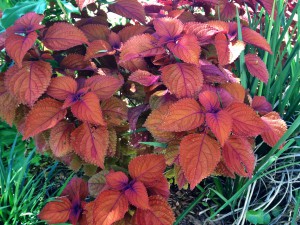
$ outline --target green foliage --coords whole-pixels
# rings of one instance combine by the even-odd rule
[[[271,218],[270,214],[263,211],[263,210],[260,209],[256,211],[254,210],[249,210],[246,214],[246,216],[247,220],[253,224],[269,224],[271,220]]]
[[[29,12],[35,12],[39,14],[43,14],[46,9],[47,4],[46,0],[40,0],[36,1],[30,0],[31,1],[26,1],[17,3],[16,5],[11,8],[5,9],[3,13],[3,15],[0,21],[2,26],[5,28],[7,28],[13,24],[14,24],[15,21],[23,15]]]

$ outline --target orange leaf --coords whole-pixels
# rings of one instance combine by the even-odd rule
[[[117,134],[115,129],[111,128],[108,129],[109,133],[109,145],[107,151],[107,155],[108,157],[112,157],[115,156],[117,150],[118,138]]]
[[[126,174],[120,171],[114,172],[115,171],[110,171],[106,176],[106,182],[109,187],[116,190],[121,190],[125,188],[127,186],[128,182],[128,178]]]
[[[138,208],[143,209],[149,209],[149,199],[146,188],[143,183],[139,181],[136,181],[132,184],[128,184],[130,185],[125,191],[125,195],[130,203],[131,204]]]
[[[154,28],[159,36],[170,38],[174,38],[178,36],[182,33],[183,29],[183,24],[180,20],[173,18],[168,17],[164,17],[164,18],[155,19],[153,22]]]
[[[73,78],[69,77],[58,77],[50,79],[52,80],[47,90],[47,94],[54,98],[58,99],[59,100],[64,100],[71,94],[75,94],[78,86],[77,83]]]
[[[80,120],[91,123],[104,126],[106,124],[103,118],[99,100],[96,94],[92,92],[89,92],[82,96],[76,103],[71,106],[71,110],[74,116]],[[71,96],[72,99],[76,98],[77,94],[73,95],[75,96]]]
[[[219,98],[217,94],[211,91],[204,91],[199,94],[199,102],[200,102],[203,107],[204,105],[205,110],[208,112],[209,112],[220,109],[220,103]]]
[[[88,24],[81,27],[80,26],[80,30],[84,33],[87,38],[89,42],[92,42],[96,40],[101,40],[108,41],[108,36],[109,38],[110,31],[107,26],[106,26],[99,24]]]
[[[212,27],[225,34],[229,33],[229,23],[223,21],[217,20],[212,20],[205,23]]]
[[[66,196],[71,202],[74,200],[83,201],[88,195],[88,187],[87,182],[82,179],[75,176],[70,181],[62,192],[60,196]]]
[[[185,136],[182,140],[180,144],[180,164],[184,172],[186,178],[190,184],[190,188],[193,189],[201,181],[212,173],[220,160],[221,155],[220,151],[220,147],[216,140],[212,139],[208,135],[204,134],[192,134]]]
[[[7,90],[4,84],[4,78],[1,73],[0,76],[0,117],[4,120],[11,126],[12,126],[16,114],[16,110],[18,106],[18,102]]]
[[[202,88],[203,82],[203,76],[201,71],[197,66],[193,64],[181,63],[175,63],[177,64],[172,64],[165,66],[161,68],[162,76],[163,83],[167,86],[171,93],[175,94],[177,98],[192,97],[190,98],[196,97]]]
[[[121,125],[122,122],[126,121],[128,112],[128,108],[127,107],[126,102],[122,101],[122,100],[115,97],[112,97],[108,99],[103,101],[101,104],[101,106],[104,118],[110,123],[114,125]]]
[[[136,82],[144,86],[149,86],[155,83],[160,77],[158,76],[156,76],[151,73],[147,71],[142,70],[138,70],[134,72],[129,76],[128,80]]]
[[[74,149],[77,154],[87,162],[100,167],[104,170],[104,159],[108,146],[108,130],[104,127],[92,127],[89,123],[84,123],[74,130],[71,135],[71,142]]]
[[[254,169],[255,161],[255,157],[250,143],[244,138],[235,136],[231,136],[224,145],[222,152],[222,155],[224,159],[225,163],[229,170],[241,176],[247,177],[251,177]]]
[[[242,103],[233,103],[224,110],[228,112],[232,119],[232,130],[236,135],[248,137],[260,135],[264,130],[265,126],[262,120],[256,113],[252,108]]]
[[[110,190],[106,190],[102,192],[98,195],[98,196],[94,202],[93,217],[93,225],[110,225],[119,220],[123,218],[125,214],[128,210],[128,201],[123,193],[122,193],[118,191]]]
[[[84,60],[84,56],[79,54],[73,53],[72,53],[63,58],[63,59],[60,64],[60,67],[64,68],[62,69],[80,70],[86,69],[90,67],[91,67],[91,65],[90,61],[86,61]]]
[[[174,43],[175,42],[168,43],[167,46],[174,55],[185,62],[194,64],[199,65],[199,60],[201,49],[198,43],[197,38],[195,35],[191,34],[186,34]]]
[[[149,154],[148,155],[144,155],[136,157],[130,161],[129,165],[128,166],[129,173],[132,178],[145,184],[146,186],[157,179],[157,177],[161,176],[164,171],[166,167],[165,160],[163,155],[159,155]]]
[[[179,132],[182,131],[186,131],[194,129],[200,126],[204,121],[204,116],[199,104],[198,104],[196,100],[192,99],[182,99],[177,102],[171,105],[169,109],[168,113],[161,124],[161,128],[162,130]]]
[[[61,157],[66,155],[72,151],[72,147],[70,141],[70,137],[71,133],[75,128],[74,124],[70,123],[66,121],[60,121],[55,127],[51,129],[49,143],[50,141],[50,147],[53,153],[56,157]]]
[[[144,125],[147,129],[147,130],[151,132],[152,136],[158,141],[165,142],[167,142],[173,139],[175,136],[173,133],[164,131],[161,129],[161,125],[162,123],[165,119],[167,117],[168,113],[169,106],[167,105],[162,105],[162,106],[152,111],[152,113],[148,116],[146,121]]]
[[[46,204],[39,214],[38,216],[40,218],[38,219],[45,220],[48,224],[64,223],[68,221],[71,211],[72,206],[71,203],[68,198],[64,197],[60,197],[62,198],[57,198],[56,201],[52,201]]]
[[[267,51],[272,54],[272,51],[270,46],[266,40],[265,38],[255,31],[249,28],[245,27],[243,27],[242,30],[242,35],[243,41],[244,41],[249,44],[251,44],[264,50]]]
[[[75,46],[83,44],[88,42],[87,38],[86,37],[82,31],[70,24],[62,22],[58,22],[60,23],[56,23],[50,27],[48,29],[44,37],[43,42],[46,47],[52,50],[56,51],[65,50]]]
[[[212,174],[218,176],[222,176],[229,177],[234,179],[235,177],[234,171],[233,173],[226,165],[223,159],[220,160],[222,161],[220,161],[215,169],[214,173]]]
[[[276,144],[284,134],[286,132],[287,128],[287,126],[284,120],[281,119],[280,115],[276,112],[271,112],[261,117],[266,126],[266,128],[264,131],[261,135],[263,139],[269,146],[274,147]]]
[[[147,190],[150,196],[151,195],[159,195],[165,198],[166,199],[168,199],[170,195],[170,188],[169,183],[165,176],[163,175],[159,175],[161,176],[156,177],[156,180],[151,182],[146,185]]]
[[[151,209],[147,210],[138,209],[136,213],[137,224],[142,225],[172,225],[175,221],[174,213],[173,212],[171,208],[163,197],[157,195],[155,196],[150,196],[149,198],[149,202],[150,208]]]
[[[15,61],[19,68],[21,68],[23,59],[28,50],[31,49],[31,48],[35,42],[38,36],[36,32],[32,32],[25,36],[23,36],[15,34],[9,35],[5,42],[5,48],[8,55]]]
[[[183,188],[184,186],[188,184],[188,182],[184,174],[184,172],[181,167],[182,166],[176,165],[174,165],[175,181],[175,182],[177,185],[179,190]]]
[[[89,193],[92,197],[96,198],[100,192],[104,191],[104,190],[108,189],[108,186],[106,184],[106,180],[105,176],[109,173],[108,172],[107,170],[102,170],[98,173],[93,175],[88,181],[88,187]]]
[[[111,47],[109,43],[103,40],[96,40],[90,43],[89,42],[86,52],[86,56],[85,54],[84,60],[88,60],[92,58],[96,58],[111,54],[115,53],[114,52]]]
[[[83,8],[92,3],[96,2],[96,0],[76,0],[76,4],[79,6],[80,10],[83,10]]]
[[[250,54],[245,55],[245,63],[249,72],[252,76],[257,77],[257,78],[265,83],[267,83],[268,82],[269,74],[265,64],[257,55],[248,53]]]
[[[184,30],[186,34],[194,34],[199,42],[200,45],[204,45],[209,44],[212,40],[213,34],[214,36],[217,32],[218,34],[218,30],[207,24],[195,22],[189,22],[184,25]]]
[[[156,44],[157,41],[152,35],[148,34],[143,34],[135,36],[134,36],[124,43],[124,44],[121,51],[120,58],[120,63],[137,58],[149,57],[150,56],[155,56],[159,54],[163,54],[165,51],[165,49],[161,47]]]
[[[231,63],[235,61],[236,59],[244,49],[246,47],[245,46],[244,42],[240,41],[239,40],[233,43],[229,42],[227,39],[226,35],[222,33],[218,33],[215,37],[215,46],[217,51],[219,64],[223,66]]]
[[[122,42],[124,42],[124,43],[132,37],[136,35],[142,34],[148,29],[149,29],[148,27],[137,24],[136,25],[128,26],[124,28],[120,31],[119,30],[118,34]]]
[[[241,84],[237,83],[226,83],[221,85],[220,86],[220,87],[230,94],[233,99],[234,102],[238,102],[243,103],[245,98],[246,92],[244,88]]]
[[[272,105],[268,102],[264,96],[254,96],[253,100],[252,101],[251,106],[254,110],[259,112],[260,115],[263,115],[268,113],[272,111]]]
[[[206,122],[209,127],[219,141],[222,147],[230,135],[232,128],[232,121],[231,117],[227,111],[222,110],[216,113],[206,113]]]
[[[110,98],[122,85],[124,81],[122,79],[113,77],[114,76],[109,76],[95,75],[97,76],[93,76],[87,79],[85,83],[85,87],[90,87],[93,92],[97,95],[100,100],[104,100]]]
[[[114,3],[109,6],[109,9],[113,12],[127,18],[135,19],[143,23],[145,22],[145,18],[146,14],[145,15],[144,7],[136,0],[116,0]]]
[[[26,118],[25,125],[25,127],[23,139],[24,140],[37,134],[43,131],[51,128],[55,126],[58,122],[64,118],[67,112],[67,110],[66,109],[62,109],[62,103],[50,98],[46,98],[37,102],[28,114]]]
[[[32,106],[36,101],[46,90],[50,82],[52,74],[52,69],[50,64],[46,62],[42,61],[27,61],[23,63],[22,68],[19,68],[15,65],[8,69],[5,75],[5,84],[10,93],[20,102]]]

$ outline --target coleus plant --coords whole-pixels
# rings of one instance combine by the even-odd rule
[[[74,23],[45,21],[43,16],[30,11],[19,19],[1,35],[0,48],[5,48],[7,69],[0,75],[0,116],[10,124],[15,124],[25,139],[33,137],[40,152],[46,151],[75,170],[84,167],[85,179],[77,178],[72,179],[59,198],[46,204],[38,217],[50,223],[61,223],[69,221],[73,224],[105,224],[166,225],[173,224],[175,219],[167,200],[169,193],[169,185],[163,174],[167,164],[175,173],[175,180],[180,189],[189,182],[191,190],[207,176],[214,175],[251,177],[255,166],[255,139],[259,134],[269,146],[274,146],[286,130],[286,124],[262,96],[250,96],[236,77],[234,63],[246,46],[257,47],[272,53],[270,46],[260,34],[250,29],[245,20],[241,28],[242,40],[238,39],[238,24],[234,22],[216,21],[212,13],[215,8],[222,9],[222,15],[229,15],[233,3],[226,3],[226,8],[215,1],[174,1],[170,4],[151,5],[142,4],[136,0],[118,0],[108,6],[108,10],[132,20],[124,26],[109,27],[106,14],[95,1],[76,1],[82,12],[82,17],[74,19]],[[245,66],[251,74],[267,84],[269,75],[264,63],[255,53],[255,49],[245,56]],[[188,5],[194,10],[185,10],[184,5]],[[86,7],[95,15],[89,16]],[[243,3],[236,1],[243,11]],[[206,14],[200,14],[202,8]]]

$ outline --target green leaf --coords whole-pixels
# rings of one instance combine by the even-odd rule
[[[43,14],[46,8],[47,4],[46,0],[41,0],[35,1],[29,0],[31,1],[26,1],[17,3],[14,7],[7,9],[4,10],[2,18],[0,21],[2,25],[4,28],[8,28],[9,26],[13,25],[16,20],[25,14],[29,12],[35,12],[39,14]]]
[[[63,5],[68,13],[73,13],[80,14],[79,8],[74,6],[72,3],[64,1],[61,1]]]
[[[255,224],[269,224],[271,220],[270,214],[269,213],[265,213],[262,209],[260,209],[256,211],[252,210],[249,210],[246,214],[246,218],[250,223]]]

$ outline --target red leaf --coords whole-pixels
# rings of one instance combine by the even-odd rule
[[[115,171],[110,171],[106,176],[106,182],[109,187],[116,190],[121,190],[125,188],[128,183],[128,178],[126,174],[120,171],[114,172]]]
[[[109,9],[115,13],[125,17],[128,18],[135,19],[143,23],[145,22],[145,17],[146,15],[143,6],[136,0],[116,0],[114,3],[109,6]]]
[[[276,144],[284,134],[286,132],[287,128],[287,126],[284,120],[281,119],[280,115],[276,112],[271,112],[261,117],[266,126],[266,128],[264,131],[261,135],[263,139],[269,146],[274,147]]]
[[[93,76],[87,79],[85,83],[85,87],[90,87],[93,92],[97,95],[100,100],[104,100],[110,98],[123,84],[123,79],[112,77],[114,76],[109,76],[95,75],[97,76]]]
[[[234,171],[233,173],[226,165],[223,159],[220,160],[222,161],[220,161],[215,169],[214,173],[212,174],[218,176],[222,176],[229,177],[234,179],[235,177]]]
[[[136,130],[137,123],[140,116],[143,113],[150,109],[150,108],[149,104],[142,104],[135,107],[132,107],[128,109],[128,116],[129,128],[132,130]]]
[[[129,76],[128,80],[136,82],[144,86],[150,86],[156,82],[161,77],[157,76],[156,76],[151,73],[147,71],[142,70],[138,70],[134,72]]]
[[[220,150],[220,146],[216,141],[205,134],[192,134],[185,136],[182,140],[180,144],[180,164],[184,172],[186,178],[190,184],[190,188],[193,189],[201,181],[212,173],[220,160],[221,155]]]
[[[122,122],[126,121],[128,112],[128,108],[127,107],[126,102],[122,101],[122,100],[115,97],[111,97],[110,99],[104,100],[101,104],[103,115],[106,120],[107,121],[113,125],[121,125]]]
[[[130,184],[130,187],[125,191],[125,195],[130,203],[131,204],[138,208],[143,209],[149,209],[149,199],[146,188],[143,183],[139,181],[136,181],[132,184]]]
[[[187,63],[191,63],[194,64],[199,65],[199,60],[201,49],[198,43],[196,36],[192,34],[187,34],[183,36],[183,37],[176,41],[176,43],[172,42],[167,44],[167,46],[175,56]]]
[[[88,195],[88,186],[87,182],[82,179],[77,177],[73,177],[67,185],[63,191],[60,196],[66,196],[71,202],[74,200],[78,200],[83,201]]]
[[[230,2],[226,1],[228,0],[224,0],[220,2],[218,6],[220,9],[220,16],[221,20],[229,20],[233,19],[236,15],[236,7],[234,3]]]
[[[179,190],[181,190],[184,186],[188,184],[188,182],[184,174],[184,172],[181,167],[182,166],[176,165],[174,165],[175,181],[175,182],[177,185]]]
[[[72,207],[71,203],[68,198],[64,197],[60,197],[62,198],[58,198],[57,201],[52,201],[46,204],[39,214],[38,217],[42,220],[48,221],[47,222],[47,223],[52,224],[60,223],[64,223],[68,221],[70,213],[71,213],[71,207]]]
[[[268,102],[264,96],[254,96],[253,101],[252,99],[252,103],[251,105],[254,110],[259,112],[261,114],[259,115],[264,115],[272,111],[272,105]]]
[[[204,105],[205,110],[209,112],[220,109],[220,102],[219,98],[217,94],[211,91],[204,91],[199,94],[199,102],[200,102],[203,107]]]
[[[96,0],[76,0],[76,4],[79,6],[80,10],[83,10],[83,8],[92,3],[96,2]]]
[[[223,148],[222,153],[225,163],[229,170],[230,170],[241,176],[247,177],[251,177],[254,169],[255,161],[255,157],[250,143],[245,138],[234,136],[233,136],[228,139]]]
[[[271,17],[272,12],[273,4],[275,4],[273,0],[257,0],[257,2],[259,2],[266,10]],[[276,8],[278,7],[275,7],[274,15],[274,19],[276,18],[277,12]]]
[[[131,160],[128,167],[129,173],[132,178],[145,184],[146,186],[157,179],[158,176],[161,176],[164,171],[166,166],[164,157],[163,155],[159,155],[149,154],[150,155],[145,155],[139,156]]]
[[[267,51],[272,54],[272,51],[270,46],[266,40],[265,38],[255,31],[250,29],[251,28],[243,27],[242,30],[242,35],[243,41],[247,42],[245,43],[251,44],[260,48]]]
[[[228,93],[229,93],[232,98],[232,102],[238,102],[243,103],[245,98],[246,92],[244,88],[241,84],[237,83],[225,83],[220,86],[222,90],[223,89]],[[223,102],[223,106],[224,108],[224,104]]]
[[[260,134],[264,131],[265,127],[264,123],[261,119],[252,108],[242,103],[233,103],[225,109],[230,115],[232,119],[232,130],[236,135],[243,136],[247,137],[256,136]]]
[[[88,122],[95,124],[104,126],[106,124],[103,118],[99,100],[96,94],[92,92],[89,92],[82,97],[76,103],[71,106],[71,110],[74,116],[79,119],[83,121]],[[72,95],[71,98],[75,98]]]
[[[26,118],[25,125],[25,127],[23,139],[24,140],[37,134],[43,131],[51,128],[55,126],[58,122],[64,118],[67,112],[67,110],[66,109],[62,109],[62,103],[50,98],[46,98],[37,102],[28,114]]]
[[[172,64],[165,66],[161,68],[162,75],[161,77],[164,83],[170,91],[171,93],[175,94],[178,98],[191,97],[191,98],[196,97],[202,88],[203,82],[203,76],[201,71],[196,65],[184,63],[175,63],[177,64]]]
[[[179,132],[182,131],[186,131],[194,129],[200,126],[204,121],[204,116],[199,104],[198,104],[196,100],[192,99],[182,99],[177,102],[171,105],[168,112],[168,115],[166,116],[161,124],[161,128],[162,130]]]
[[[207,24],[195,22],[189,22],[184,25],[184,30],[186,34],[194,34],[199,42],[200,46],[208,44],[212,42],[212,38],[217,32],[218,34],[218,30],[212,27]]]
[[[58,77],[50,79],[52,80],[47,90],[47,94],[54,98],[55,98],[59,100],[65,100],[69,95],[74,94],[76,93],[77,89],[78,86],[76,81],[73,78],[69,77]]]
[[[132,37],[137,35],[142,34],[148,29],[149,29],[148,27],[139,25],[140,24],[135,24],[137,25],[128,26],[124,28],[120,31],[119,30],[118,34],[122,42],[124,43]]]
[[[49,27],[43,40],[44,45],[48,48],[55,51],[65,50],[75,46],[83,44],[88,42],[87,38],[86,37],[82,31],[70,24],[62,22],[58,22],[60,23],[56,23],[50,27]]]
[[[33,33],[30,33],[26,36],[22,36],[15,34],[10,35],[6,40],[5,43],[5,48],[8,55],[15,61],[19,68],[21,68],[23,59],[28,50],[31,49],[31,48],[35,42],[38,36],[36,32],[31,32]]]
[[[28,34],[36,30],[43,28],[44,26],[40,24],[44,18],[44,16],[43,15],[39,15],[34,12],[29,12],[15,21],[14,25],[6,30],[9,35],[12,34],[19,34],[23,33],[24,34]]]
[[[86,56],[85,54],[84,60],[88,60],[92,58],[96,58],[111,54],[115,53],[114,52],[111,47],[109,43],[103,40],[96,40],[90,43],[89,43],[88,47],[86,51]]]
[[[175,221],[174,213],[173,212],[171,208],[163,197],[159,196],[150,196],[149,199],[150,210],[146,210],[138,209],[136,213],[137,224],[142,225],[172,225]]]
[[[216,113],[206,113],[206,122],[209,127],[219,141],[222,147],[230,135],[232,128],[232,121],[231,117],[227,111],[222,110]]]
[[[77,154],[87,162],[100,167],[104,170],[104,159],[108,146],[108,130],[104,127],[91,127],[88,123],[84,123],[74,130],[71,135],[71,142],[74,149]]]
[[[53,153],[56,157],[61,157],[66,155],[72,151],[72,145],[71,147],[70,137],[71,133],[75,128],[74,124],[70,123],[66,121],[60,121],[55,127],[51,129],[49,141],[50,143],[50,147]]]
[[[154,27],[158,35],[163,37],[167,37],[171,39],[176,37],[180,35],[182,33],[183,29],[183,24],[180,20],[173,18],[168,17],[164,17],[164,18],[155,19],[153,22]]]
[[[87,38],[89,42],[92,42],[96,40],[101,40],[108,41],[108,36],[109,38],[110,31],[107,26],[106,26],[99,24],[88,24],[81,27],[80,26],[80,30],[84,33]]]
[[[247,67],[248,70],[252,76],[257,77],[257,78],[265,83],[267,83],[268,82],[269,74],[265,64],[258,56],[248,53],[250,54],[245,55],[245,63]]]
[[[130,60],[138,58],[142,58],[152,56],[154,56],[165,53],[165,49],[157,45],[157,41],[152,35],[148,34],[142,34],[140,35],[134,36],[124,43],[124,44],[121,51],[120,58],[120,62],[124,62]]]
[[[106,190],[102,192],[101,192],[94,202],[93,217],[93,224],[96,225],[110,225],[119,220],[123,218],[125,214],[128,210],[128,201],[123,193],[122,193],[118,191],[110,190]]]
[[[50,64],[46,62],[42,61],[28,61],[23,63],[23,65],[21,69],[16,66],[17,65],[13,66],[8,69],[5,75],[5,84],[10,93],[18,100],[22,103],[32,106],[36,101],[46,90],[50,82],[52,74],[52,69]]]

